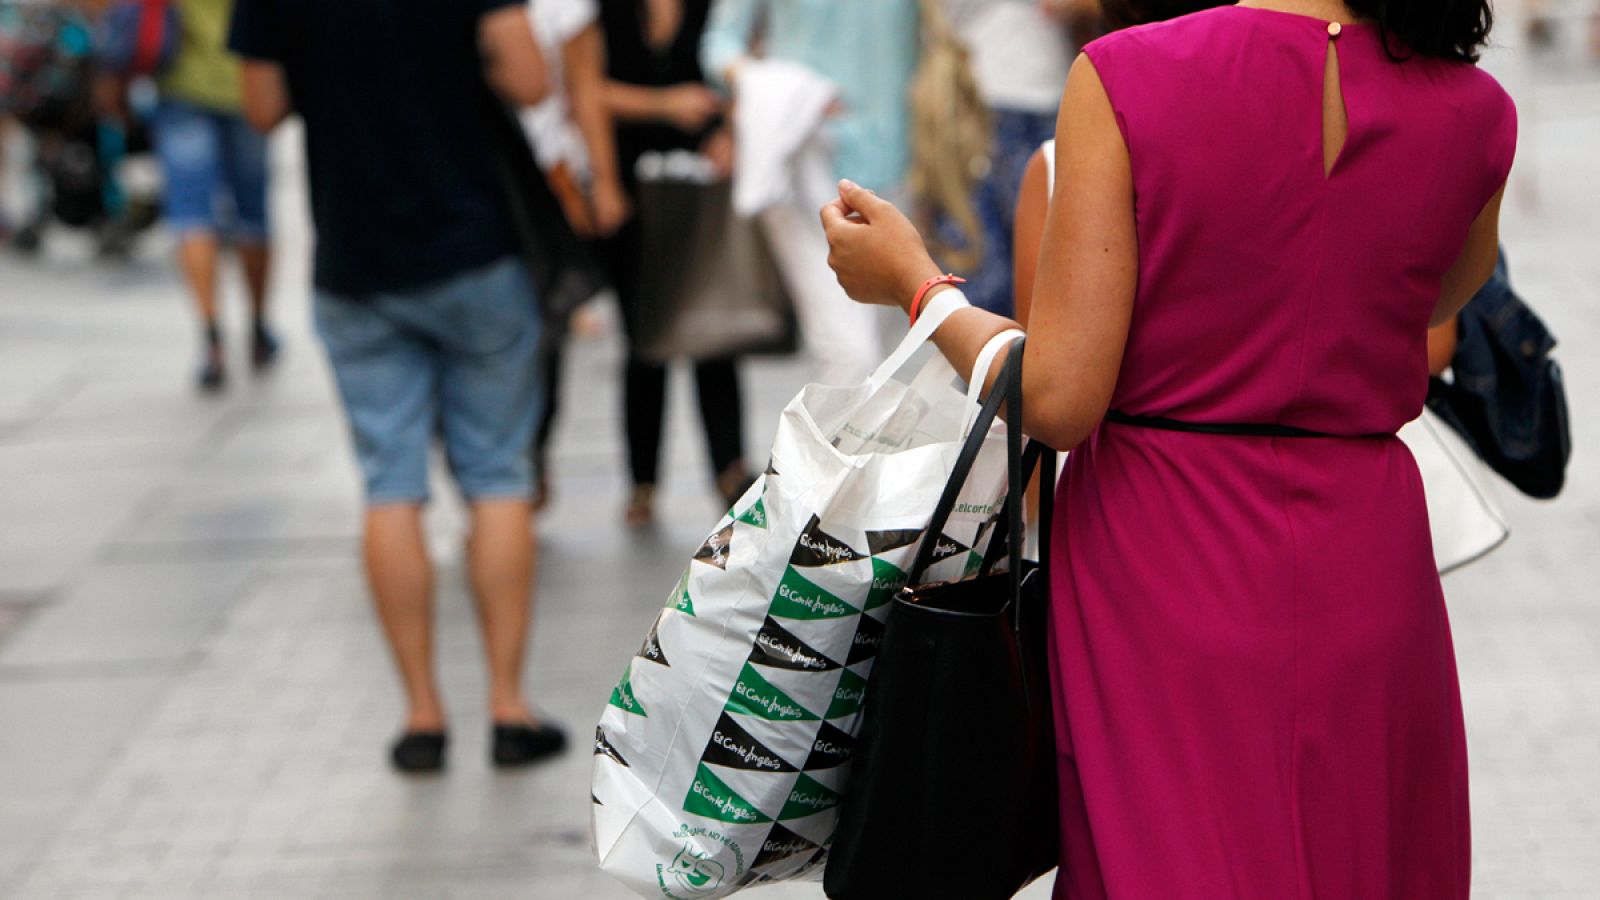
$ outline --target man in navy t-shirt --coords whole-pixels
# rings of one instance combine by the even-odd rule
[[[495,763],[524,764],[558,753],[565,741],[561,730],[532,716],[521,687],[533,576],[530,446],[540,404],[536,359],[540,328],[532,284],[519,259],[487,126],[496,102],[531,105],[545,94],[545,67],[521,0],[237,0],[229,44],[242,58],[246,117],[267,131],[294,112],[304,120],[312,215],[316,229],[314,314],[349,420],[366,490],[364,549],[368,580],[402,680],[409,708],[405,731],[391,753],[402,771],[437,771],[444,763],[445,719],[433,669],[432,578],[422,526],[429,448],[435,434],[441,435],[454,480],[471,506],[470,574],[486,636]]]

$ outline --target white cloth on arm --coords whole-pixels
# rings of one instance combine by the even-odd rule
[[[828,109],[839,95],[837,85],[805,66],[788,61],[755,59],[740,66],[733,125],[736,151],[733,198],[736,213],[748,218],[776,205],[789,202],[819,207],[836,196],[831,153],[825,130]]]
[[[852,301],[839,285],[836,275],[827,264],[829,249],[820,221],[820,204],[803,206],[791,200],[768,207],[758,217],[795,307],[796,317],[806,346],[818,361],[817,382],[832,385],[854,385],[870,373],[882,356],[878,309]]]
[[[818,216],[821,206],[837,196],[832,154],[825,132],[827,112],[838,94],[836,85],[806,67],[787,61],[756,59],[741,64],[733,123],[736,151],[733,197],[735,211],[742,217],[755,217],[762,227],[790,294],[804,341],[819,363],[818,382],[847,386],[862,380],[875,366],[881,354],[877,311],[850,300],[827,265],[828,247]]]
[[[993,109],[1048,114],[1057,111],[1075,50],[1066,25],[1039,9],[1035,0],[941,0],[953,29],[971,51],[973,73],[986,103]]]
[[[588,171],[587,151],[581,135],[572,119],[565,88],[562,52],[564,45],[598,19],[599,9],[596,0],[530,0],[528,10],[530,23],[545,58],[550,91],[545,101],[521,111],[521,119],[542,168],[549,170],[564,162],[581,176]]]

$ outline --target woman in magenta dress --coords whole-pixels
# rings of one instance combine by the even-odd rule
[[[1068,79],[1057,140],[1057,179],[1039,262],[1025,366],[1026,431],[1070,454],[1059,503],[1052,589],[1063,839],[1057,898],[1392,898],[1466,898],[1470,869],[1466,750],[1453,653],[1416,464],[1393,432],[1421,412],[1427,384],[1426,329],[1453,316],[1493,270],[1500,201],[1515,146],[1515,109],[1499,85],[1472,64],[1489,31],[1487,4],[1407,0],[1255,0],[1115,33],[1088,46]],[[847,183],[823,214],[839,279],[858,301],[906,306],[935,269],[913,227],[888,203]],[[934,336],[956,367],[969,366],[988,337],[1015,323],[976,309],[961,309]]]

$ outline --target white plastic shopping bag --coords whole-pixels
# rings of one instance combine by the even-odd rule
[[[925,341],[959,302],[949,293],[937,296],[897,350],[868,381],[851,389],[809,385],[784,409],[767,471],[712,531],[671,593],[637,655],[629,660],[595,732],[592,819],[599,865],[645,897],[681,900],[722,897],[753,883],[821,875],[864,692],[886,617],[977,410],[977,395]],[[933,579],[958,577],[976,568],[1005,492],[1006,466],[1003,425],[996,425],[944,534]],[[1021,332],[1009,332],[986,347],[970,382],[979,384],[999,350]]]
[[[1399,433],[1413,454],[1423,481],[1437,566],[1442,575],[1482,558],[1501,545],[1510,535],[1509,527],[1493,495],[1487,468],[1453,430],[1432,413],[1425,410],[1422,416],[1403,427]]]

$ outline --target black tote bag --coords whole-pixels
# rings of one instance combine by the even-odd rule
[[[866,692],[859,740],[828,859],[823,886],[833,900],[892,900],[896,898],[1006,899],[1055,867],[1059,857],[1056,762],[1047,653],[1048,568],[1022,560],[1023,500],[1030,472],[1042,460],[1040,545],[1048,550],[1055,453],[1035,443],[1024,455],[1019,427],[1008,428],[1009,495],[978,576],[944,584],[916,584],[933,558],[943,527],[1002,401],[1015,424],[1021,416],[1021,340],[1013,345],[999,385],[987,401],[942,496],[911,573],[911,584],[896,598]],[[1009,557],[1009,571],[993,571],[1002,551]]]

